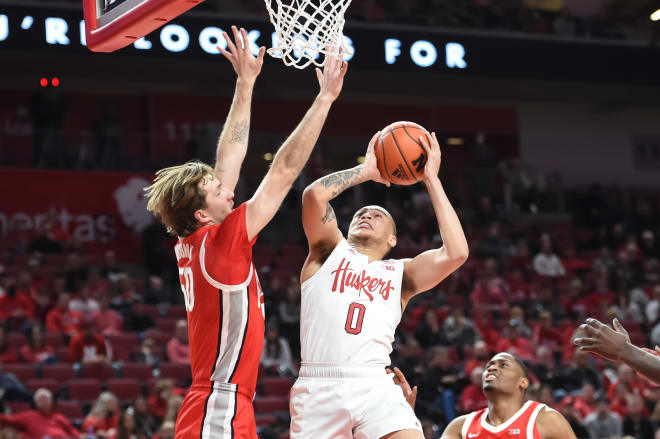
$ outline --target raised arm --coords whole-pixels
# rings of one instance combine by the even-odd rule
[[[581,352],[590,352],[612,361],[624,363],[648,380],[660,386],[660,358],[656,351],[640,348],[632,344],[628,333],[617,319],[613,319],[613,329],[597,320],[589,318],[580,328],[587,334],[583,337],[576,338],[573,342]]]
[[[404,303],[417,294],[428,290],[434,287],[446,277],[461,266],[467,258],[469,253],[467,241],[458,218],[444,191],[438,175],[441,159],[440,147],[434,132],[431,136],[431,145],[428,144],[424,136],[420,137],[428,158],[425,166],[423,181],[428,191],[438,224],[443,243],[443,247],[424,252],[405,263],[404,274],[404,283],[407,287],[402,291]]]
[[[302,204],[302,218],[304,230],[310,247],[310,256],[308,263],[318,262],[318,260],[333,249],[342,238],[341,233],[338,228],[334,211],[329,202],[347,189],[366,181],[372,180],[389,185],[380,175],[377,168],[374,147],[380,135],[380,131],[371,138],[365,157],[365,162],[361,165],[325,176],[317,180],[308,186],[303,193]]]
[[[331,106],[340,93],[347,68],[347,63],[343,62],[341,52],[338,59],[331,56],[327,58],[323,72],[318,69],[316,71],[320,86],[320,91],[313,104],[297,127],[276,153],[271,167],[252,198],[247,203],[246,222],[248,238],[252,239],[274,216],[292,185],[306,163],[317,140],[324,124]]]
[[[226,188],[233,192],[238,180],[241,166],[246,154],[248,142],[250,122],[250,112],[253,90],[256,79],[260,73],[263,63],[265,47],[261,47],[257,57],[253,56],[250,50],[245,29],[240,28],[240,36],[236,26],[232,26],[234,43],[225,31],[224,37],[227,42],[227,50],[217,47],[220,51],[231,63],[237,75],[236,87],[231,107],[218,142],[215,167],[216,174]]]

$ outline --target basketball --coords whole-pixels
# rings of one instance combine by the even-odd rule
[[[392,183],[400,185],[411,185],[419,181],[422,177],[427,158],[426,153],[419,139],[420,135],[426,136],[427,141],[430,145],[430,134],[425,128],[413,122],[399,121],[388,126],[381,131],[381,136],[375,147],[375,152],[377,160],[377,165],[381,175]]]

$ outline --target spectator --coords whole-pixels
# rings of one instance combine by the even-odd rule
[[[300,337],[299,333],[300,327],[300,285],[297,281],[291,281],[286,289],[286,300],[281,302],[278,307],[278,318],[280,330],[280,334],[286,338],[290,345],[293,353],[297,356],[300,351]]]
[[[660,317],[660,284],[658,284],[653,287],[652,291],[652,295],[653,299],[646,305],[645,311],[647,322],[652,323],[657,322]]]
[[[588,269],[589,265],[586,260],[578,256],[574,245],[567,245],[564,249],[561,260],[561,263],[565,270],[567,275],[573,275],[577,273],[579,274]]]
[[[168,409],[168,402],[173,394],[174,384],[172,380],[168,379],[163,379],[156,382],[153,393],[149,398],[148,403],[151,415],[159,422],[163,420],[167,413]]]
[[[23,292],[19,292],[15,283],[8,285],[5,296],[0,297],[0,320],[4,321],[5,326],[12,329],[18,329],[34,316],[34,305],[31,298]]]
[[[106,391],[101,393],[95,402],[90,412],[85,419],[82,425],[82,430],[87,433],[92,433],[102,439],[110,439],[114,437],[117,432],[119,424],[119,416],[118,411],[119,407],[117,398],[113,393]]]
[[[117,281],[117,277],[122,271],[117,264],[116,258],[116,254],[114,250],[107,250],[104,254],[104,259],[103,264],[100,269],[101,276],[107,279],[112,282]]]
[[[616,392],[615,386],[619,385],[625,385],[627,394],[633,394],[643,396],[645,396],[648,387],[644,381],[626,364],[620,364],[617,369],[618,375],[618,379],[610,383],[607,395],[609,399],[614,399]]]
[[[290,347],[287,341],[284,337],[280,337],[277,322],[273,317],[268,323],[266,329],[266,337],[263,348],[260,362],[266,370],[275,370],[279,375],[292,376],[296,375]]]
[[[14,347],[9,344],[6,332],[4,326],[0,325],[0,363],[15,363],[19,361],[18,353]]]
[[[52,346],[46,344],[42,329],[40,326],[36,325],[32,327],[28,337],[28,343],[22,346],[19,351],[19,354],[23,362],[31,364],[45,364],[55,362],[56,360],[55,352]]]
[[[478,330],[481,337],[486,343],[489,351],[495,351],[497,344],[500,339],[500,333],[494,327],[491,314],[486,312],[480,312],[475,320],[478,322]]]
[[[483,367],[479,366],[474,368],[470,374],[470,384],[463,389],[460,399],[460,408],[463,413],[468,413],[488,407],[488,402],[482,388],[482,375],[484,371]]]
[[[135,418],[135,411],[133,407],[129,406],[122,412],[120,417],[116,434],[111,437],[114,439],[146,439],[146,436],[142,435],[137,429]]]
[[[532,331],[526,323],[524,310],[519,306],[513,306],[510,311],[510,321],[513,321],[517,325],[520,335],[531,340],[533,335]]]
[[[62,293],[58,299],[56,307],[47,313],[46,322],[46,328],[49,332],[65,334],[72,337],[77,336],[81,331],[83,318],[81,313],[76,311],[71,311],[68,306],[70,298],[70,294],[66,293]]]
[[[580,300],[580,304],[584,307],[586,315],[593,316],[601,315],[603,307],[606,309],[616,304],[616,295],[610,290],[607,278],[605,274],[601,274],[596,281],[595,291]]]
[[[445,321],[443,325],[443,330],[448,342],[456,348],[462,357],[465,345],[472,346],[477,340],[481,339],[478,331],[474,323],[469,319],[464,316],[464,311],[461,309],[454,309],[452,313]]]
[[[99,303],[100,307],[99,311],[94,314],[94,318],[98,332],[104,335],[111,335],[120,334],[122,331],[122,318],[119,313],[109,308],[110,300],[108,296],[101,296]]]
[[[144,396],[139,396],[133,401],[134,414],[134,418],[137,433],[147,438],[151,438],[154,434],[157,428],[157,424],[150,412],[147,400]]]
[[[544,345],[536,345],[536,358],[531,365],[530,370],[533,374],[539,380],[542,385],[549,385],[553,387],[558,387],[561,382],[558,371],[555,367],[555,362],[553,357],[553,353],[549,347]]]
[[[539,314],[540,322],[534,327],[533,336],[533,342],[535,346],[545,345],[555,352],[561,352],[563,345],[563,336],[552,324],[552,314],[548,311],[543,311]]]
[[[529,339],[523,337],[519,334],[517,322],[513,321],[509,321],[509,323],[504,330],[504,338],[501,338],[497,344],[496,351],[501,352],[507,352],[517,356],[523,360],[528,361],[533,359],[533,348]]]
[[[415,333],[415,337],[421,346],[425,348],[438,345],[447,345],[449,341],[444,337],[447,333],[445,328],[441,327],[437,315],[433,309],[426,309],[424,313],[424,318],[417,326]]]
[[[83,321],[83,332],[75,337],[71,338],[69,345],[69,357],[72,362],[92,365],[109,362],[109,356],[105,341],[96,331],[94,321]]]
[[[0,426],[10,425],[17,428],[22,431],[22,438],[27,439],[40,439],[48,437],[55,438],[77,438],[81,433],[74,427],[73,427],[66,417],[60,414],[53,413],[52,408],[53,407],[52,394],[48,389],[40,388],[35,392],[34,399],[36,410],[29,410],[10,415],[0,415]]]
[[[482,366],[482,367],[486,364],[490,357],[490,353],[486,344],[483,340],[477,340],[473,346],[473,358],[469,360],[466,364],[465,369],[465,375],[470,376],[472,371],[475,367]]]
[[[561,405],[560,410],[561,413],[569,423],[571,427],[577,438],[589,438],[590,436],[588,431],[583,424],[581,420],[578,416],[575,410],[571,404]]]
[[[429,415],[434,415],[433,410],[440,406],[444,415],[444,419],[447,423],[455,417],[455,406],[456,394],[460,391],[461,385],[461,377],[459,369],[454,365],[450,358],[448,349],[444,347],[433,347],[431,353],[431,357],[428,363],[428,368],[420,378],[418,399],[421,403],[422,415],[426,409]]]
[[[147,337],[142,341],[139,352],[132,355],[134,362],[142,363],[146,363],[154,369],[158,368],[160,365],[163,357],[159,354],[153,339]]]
[[[96,315],[100,310],[100,305],[98,301],[91,296],[92,292],[91,288],[85,286],[80,289],[80,295],[71,299],[69,303],[69,310],[80,312],[83,316],[83,318],[88,319]]]
[[[167,344],[167,352],[168,358],[171,362],[179,364],[186,364],[190,365],[190,348],[188,342],[188,328],[186,320],[181,319],[177,321],[174,336]]]
[[[575,351],[572,365],[563,373],[561,378],[564,390],[571,392],[582,388],[583,383],[587,382],[593,385],[594,389],[601,389],[601,382],[597,371],[593,367],[589,365],[589,355],[578,351]]]
[[[5,409],[4,404],[5,401],[10,402],[15,401],[30,402],[33,398],[32,393],[28,391],[20,380],[13,374],[2,370],[2,364],[0,361],[0,413],[4,413]]]
[[[616,263],[611,254],[610,248],[606,246],[602,246],[600,250],[599,256],[593,261],[592,265],[592,269],[596,272],[600,272],[603,270],[609,272],[615,267]]]
[[[163,422],[176,422],[177,416],[180,410],[181,406],[183,402],[183,397],[176,395],[171,395],[167,401],[167,408]]]
[[[553,252],[551,240],[549,235],[546,233],[541,236],[541,243],[542,247],[541,252],[534,257],[533,266],[536,273],[545,276],[554,277],[563,276],[566,272],[558,256]]]
[[[604,396],[599,398],[596,407],[596,411],[587,416],[584,422],[585,426],[589,433],[590,439],[617,438],[621,438],[623,433],[622,424],[618,416],[610,411],[609,406],[609,400]]]
[[[644,405],[641,396],[637,395],[629,395],[627,403],[628,408],[628,412],[623,421],[623,434],[637,438],[652,438],[654,435],[654,429],[653,425],[643,412]]]
[[[174,439],[175,435],[175,423],[172,421],[165,421],[163,423],[155,436],[153,436],[153,439]]]
[[[474,289],[471,294],[472,301],[475,308],[487,310],[502,310],[508,308],[509,294],[509,286],[497,273],[497,264],[495,260],[491,258],[486,260],[484,266],[483,275],[481,279],[477,281]]]
[[[589,415],[595,411],[597,402],[595,395],[595,390],[593,385],[587,382],[585,382],[582,387],[581,395],[578,395],[573,401],[573,405],[576,410],[579,414],[581,419],[585,419]]]
[[[656,259],[660,259],[660,243],[656,242],[655,237],[653,232],[649,230],[645,230],[642,234],[641,250],[646,258],[649,259],[653,258]]]

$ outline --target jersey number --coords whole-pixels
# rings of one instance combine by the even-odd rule
[[[345,327],[346,332],[350,334],[357,334],[361,333],[364,316],[366,309],[364,305],[356,302],[350,304],[349,308],[346,322]]]
[[[193,274],[191,267],[179,267],[179,271],[181,286],[184,297],[185,307],[188,312],[192,312],[194,307],[194,297]]]

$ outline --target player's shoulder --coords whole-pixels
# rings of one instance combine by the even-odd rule
[[[549,407],[545,406],[539,411],[536,421],[536,426],[542,439],[567,438],[569,439],[576,438],[568,422],[561,413]]]
[[[468,418],[474,417],[477,412],[474,412],[469,414],[463,415],[456,418],[450,422],[442,434],[441,439],[462,439],[462,431],[466,422],[468,422]]]

